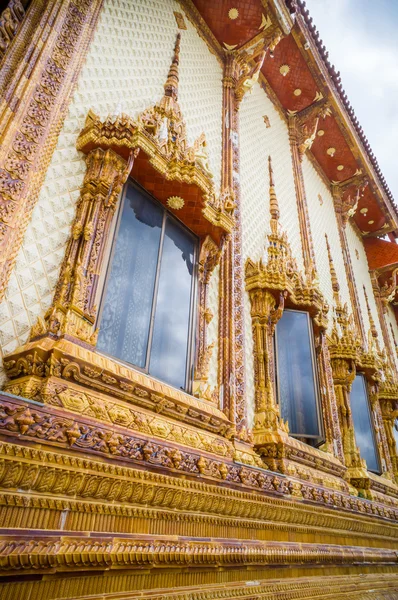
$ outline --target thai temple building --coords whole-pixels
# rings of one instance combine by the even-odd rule
[[[0,315],[1,380],[0,409],[0,594],[1,600],[398,600],[398,210],[384,177],[303,0],[11,0],[2,4],[0,19]]]

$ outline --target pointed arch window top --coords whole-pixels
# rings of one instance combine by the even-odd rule
[[[135,179],[161,202],[167,204],[168,198],[176,196],[182,198],[184,202],[182,206],[174,209],[176,216],[200,237],[209,235],[219,244],[224,233],[231,233],[233,229],[235,204],[232,192],[223,192],[217,197],[209,162],[205,135],[203,132],[192,146],[188,145],[185,120],[178,102],[178,71],[180,48],[180,34],[178,34],[172,62],[164,88],[164,94],[159,102],[143,111],[136,119],[124,114],[114,118],[110,116],[103,121],[90,110],[87,116],[85,125],[77,140],[77,149],[87,154],[95,148],[110,149],[126,159],[134,151],[139,150],[131,175]]]

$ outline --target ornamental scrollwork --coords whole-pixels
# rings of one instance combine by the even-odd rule
[[[275,189],[271,158],[269,156],[270,198],[270,232],[268,236],[267,260],[255,263],[249,258],[246,263],[245,273],[246,289],[250,296],[254,352],[255,399],[254,443],[269,468],[277,469],[296,470],[297,466],[285,460],[288,455],[292,461],[300,461],[300,456],[305,456],[309,463],[313,462],[321,469],[326,469],[326,463],[330,460],[334,460],[335,470],[344,473],[344,467],[335,457],[341,454],[339,447],[332,441],[339,436],[337,417],[333,411],[325,406],[326,429],[329,445],[324,452],[311,448],[288,436],[289,430],[288,424],[282,420],[275,393],[274,354],[273,334],[276,324],[282,315],[285,306],[291,306],[308,311],[313,321],[316,334],[319,338],[319,347],[322,358],[320,365],[325,386],[330,388],[330,378],[326,367],[324,337],[328,322],[327,318],[328,306],[319,288],[318,280],[308,273],[306,277],[302,275],[293,256],[286,234],[281,228],[279,222],[279,207]],[[324,404],[331,398],[322,398]]]

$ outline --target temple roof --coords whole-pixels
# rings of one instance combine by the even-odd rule
[[[364,245],[368,261],[369,269],[381,269],[397,267],[398,265],[398,245],[394,242],[382,240],[378,238],[364,238]]]
[[[303,0],[222,0],[212,3],[207,0],[192,0],[207,26],[214,43],[218,43],[220,52],[226,53],[246,47],[273,23],[277,22],[285,34],[272,53],[268,53],[262,66],[266,89],[273,97],[285,115],[296,114],[324,98],[332,106],[332,116],[323,121],[310,152],[320,173],[329,183],[341,183],[362,175],[368,179],[369,183],[360,199],[354,219],[363,236],[384,234],[389,231],[398,232],[398,217],[396,205],[367,139],[342,86],[340,75],[328,59],[328,53],[314,25]]]

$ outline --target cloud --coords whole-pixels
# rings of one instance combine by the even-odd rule
[[[329,53],[329,58],[341,75],[343,86],[376,156],[382,171],[393,194],[398,202],[398,171],[396,158],[398,129],[398,113],[396,106],[398,95],[398,40],[394,30],[398,17],[398,3],[387,0],[380,0],[376,3],[372,0],[307,0],[306,5]]]

